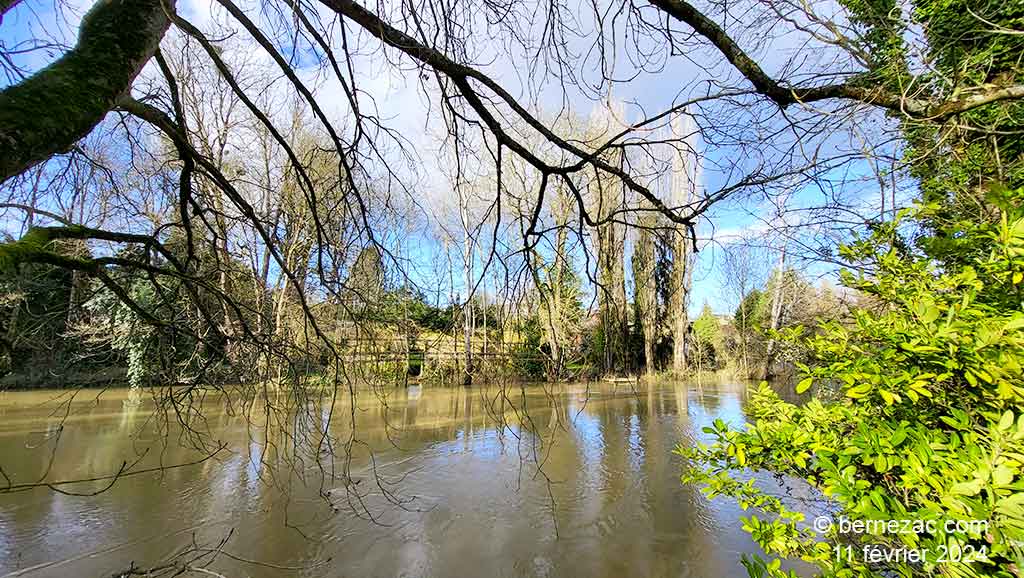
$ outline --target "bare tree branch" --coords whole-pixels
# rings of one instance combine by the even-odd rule
[[[82,20],[78,44],[57,61],[26,80],[0,92],[0,183],[55,154],[66,151],[93,129],[114,106],[117,97],[127,91],[136,77],[154,53],[170,23],[168,13],[174,10],[174,0],[100,0]]]
[[[685,0],[650,0],[651,4],[677,20],[688,25],[712,43],[715,47],[754,87],[759,93],[767,97],[782,108],[798,103],[807,103],[831,99],[843,99],[861,102],[898,112],[916,118],[938,121],[985,105],[1004,100],[1024,98],[1024,85],[987,85],[979,88],[981,92],[949,100],[937,100],[909,97],[905,94],[895,93],[875,82],[866,82],[865,73],[859,74],[844,82],[812,87],[785,86],[768,75],[738,44],[725,30]]]

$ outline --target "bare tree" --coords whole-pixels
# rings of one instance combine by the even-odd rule
[[[171,2],[98,0],[79,26],[79,41],[56,60],[0,91],[0,177],[7,207],[34,225],[0,244],[0,265],[5,269],[40,265],[73,272],[110,298],[107,310],[130,319],[170,381],[187,385],[192,395],[208,386],[268,400],[274,387],[288,392],[284,411],[308,411],[309,403],[356,387],[358,372],[336,329],[340,320],[352,320],[366,333],[378,333],[372,322],[351,311],[350,269],[362,248],[375,246],[387,267],[408,267],[396,254],[395,214],[420,202],[422,161],[408,131],[393,127],[357,68],[363,64],[399,74],[415,82],[448,151],[457,150],[456,181],[486,166],[493,174],[493,203],[510,200],[511,162],[530,168],[531,195],[516,199],[523,226],[492,226],[492,251],[502,244],[510,313],[530,295],[526,259],[519,251],[558,229],[575,236],[601,299],[607,343],[606,369],[624,369],[626,228],[640,212],[655,213],[674,234],[676,371],[685,367],[686,304],[698,223],[723,202],[753,202],[798,188],[820,197],[802,224],[847,227],[875,218],[879,212],[861,207],[835,176],[853,173],[868,147],[881,166],[898,157],[900,122],[929,129],[940,151],[947,135],[976,132],[997,138],[963,113],[1020,102],[1024,88],[1013,75],[979,82],[968,76],[936,80],[935,64],[920,56],[926,33],[895,9],[882,20],[888,38],[897,40],[898,66],[872,53],[874,31],[856,14],[814,3],[767,0],[737,6],[715,1],[699,7],[682,0],[548,3],[543,11],[517,1],[447,4],[443,10],[426,0],[368,5],[354,0],[244,4],[217,0],[217,21],[196,25]],[[161,211],[150,211],[135,186],[117,192],[102,222],[42,217],[56,208],[58,190],[35,188],[35,169],[62,171],[82,137],[99,129],[117,139],[124,157],[111,162],[125,178],[160,183]],[[709,187],[675,187],[682,197],[662,198],[636,171],[629,158],[666,144],[686,150],[686,136],[677,134],[664,143],[654,130],[686,110],[705,147],[717,150],[699,163]],[[679,95],[669,101],[634,103],[594,139],[580,139],[540,113],[540,102],[603,102],[621,85],[641,75],[658,76]],[[322,463],[335,447],[348,454],[359,445],[353,400],[345,413],[353,426],[337,439],[320,419],[297,437],[325,477],[336,473]],[[263,266],[241,277],[273,280],[241,292],[229,273],[241,268],[239,254],[263,256]],[[549,230],[541,217],[557,189],[574,207],[572,218]],[[273,74],[254,82],[231,44],[236,36]],[[229,159],[230,144],[260,138],[276,152]],[[472,242],[463,272],[467,305],[482,275],[473,276]],[[194,74],[200,70],[217,79],[219,94],[204,94]],[[282,112],[267,96],[281,92],[304,113]],[[190,51],[186,67],[166,56],[184,45]],[[229,109],[217,122],[196,112],[197,94],[203,111]],[[317,98],[320,82],[336,88],[337,99]],[[134,161],[147,156],[160,171],[141,171]],[[678,76],[670,65],[688,62],[694,74]],[[501,74],[491,63],[502,60],[518,74]],[[183,361],[173,355],[185,349],[205,352]],[[259,186],[249,170],[275,174]],[[315,383],[303,369],[314,365],[323,369]],[[201,428],[201,420],[186,411],[188,427]],[[89,248],[87,254],[65,251],[68,243]],[[472,328],[472,316],[464,316],[464,341]],[[169,393],[166,407],[185,407]],[[314,66],[302,66],[301,55],[313,55]],[[267,193],[285,203],[271,209]],[[750,263],[733,259],[739,275]],[[256,248],[238,251],[240,238]],[[795,38],[796,50],[777,49]],[[15,202],[33,190],[30,204]],[[870,148],[851,134],[870,138]],[[535,94],[532,103],[514,95]]]
[[[747,377],[751,376],[750,351],[750,334],[752,330],[752,312],[749,305],[749,298],[763,283],[763,266],[762,257],[756,247],[744,241],[734,241],[723,248],[720,265],[723,288],[727,290],[736,300],[737,306],[734,322],[737,333],[742,374]]]

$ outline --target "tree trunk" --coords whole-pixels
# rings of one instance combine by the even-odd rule
[[[673,263],[671,283],[671,293],[672,297],[671,310],[673,333],[673,371],[678,375],[685,373],[687,365],[687,338],[689,326],[687,310],[690,288],[692,280],[690,239],[686,227],[676,226],[673,237]],[[672,204],[678,206],[686,206],[691,203],[698,184],[698,168],[696,162],[691,158],[684,157],[685,151],[677,153],[673,158],[672,183]],[[695,148],[692,120],[688,113],[684,112],[675,116],[672,120],[671,127],[674,138],[683,139],[688,145],[689,150]]]
[[[654,235],[650,229],[642,228],[639,234],[633,260],[633,272],[635,293],[634,297],[636,306],[638,321],[642,327],[645,373],[650,376],[655,372],[654,345],[657,334],[657,301],[654,266],[655,262]],[[640,224],[645,227],[652,225],[653,219],[646,219],[642,217]]]
[[[0,91],[0,183],[55,155],[68,150],[95,127],[114,107],[119,96],[127,92],[136,77],[155,52],[170,23],[167,13],[175,11],[174,0],[99,0],[83,19],[76,46],[55,62],[23,81]]]
[[[772,305],[769,329],[774,332],[779,330],[781,326],[784,296],[786,253],[786,244],[784,243],[780,252],[777,274],[772,294]],[[774,377],[773,367],[777,351],[777,341],[774,337],[770,337],[767,345],[764,369],[764,379],[768,380]]]
[[[556,224],[559,228],[556,234],[555,256],[551,314],[551,328],[552,336],[550,340],[554,365],[554,376],[557,380],[564,370],[565,356],[562,343],[568,336],[564,325],[565,315],[565,305],[564,301],[565,293],[565,284],[564,272],[567,265],[567,261],[565,253],[567,216],[563,213],[556,217]]]
[[[681,231],[675,231],[672,277],[672,305],[671,309],[673,333],[673,372],[678,376],[685,374],[687,364],[687,357],[686,353],[688,325],[688,304],[690,271],[689,241]]]
[[[626,312],[623,263],[624,253],[624,241],[621,237],[619,227],[614,223],[607,223],[598,227],[599,291],[601,307],[601,321],[604,334],[604,369],[607,374],[623,369],[623,363],[626,326],[622,321]],[[607,206],[612,203],[605,202],[602,217],[615,210]]]
[[[473,282],[472,276],[473,254],[473,240],[470,234],[469,218],[467,204],[460,199],[460,212],[464,231],[463,248],[463,271],[466,294],[463,316],[463,321],[465,356],[465,369],[463,379],[463,385],[471,385],[473,376],[472,353],[473,314],[472,294]]]

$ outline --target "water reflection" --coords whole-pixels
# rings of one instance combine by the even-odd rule
[[[402,576],[716,577],[740,575],[739,554],[757,550],[738,524],[741,512],[728,500],[709,502],[696,489],[679,484],[680,464],[671,448],[701,439],[701,428],[718,419],[741,424],[746,386],[731,383],[698,385],[669,382],[650,386],[573,385],[464,389],[409,388],[358,396],[355,422],[358,439],[374,452],[357,451],[350,465],[351,481],[335,478],[324,487],[310,462],[302,476],[284,476],[267,465],[280,457],[277,449],[290,442],[213,404],[203,409],[218,438],[235,452],[196,466],[123,480],[98,497],[74,497],[43,490],[0,496],[0,573],[30,576],[99,576],[159,560],[192,539],[218,540],[232,530],[227,550],[241,557],[305,569],[289,575]],[[64,479],[106,474],[149,449],[142,462],[181,463],[196,455],[173,444],[164,448],[150,418],[152,407],[121,390],[76,399],[62,429],[52,411],[55,392],[0,393],[0,466],[23,482],[46,471],[51,452],[40,450],[40,436],[56,427],[61,434],[49,476]],[[332,423],[332,433],[344,440],[349,431],[347,399],[335,406],[295,418]],[[279,576],[282,570],[221,558],[210,568],[227,576]],[[320,494],[322,488],[337,505],[355,490],[377,523],[356,516],[347,509],[332,510]]]

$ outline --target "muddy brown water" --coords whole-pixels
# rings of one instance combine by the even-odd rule
[[[700,429],[718,418],[733,424],[743,423],[746,386],[736,383],[665,383],[651,385],[603,384],[454,388],[410,387],[356,395],[356,443],[350,462],[337,455],[320,461],[336,468],[333,479],[308,459],[289,468],[272,466],[288,443],[213,400],[202,407],[212,443],[223,442],[228,449],[197,465],[123,478],[97,496],[69,496],[44,488],[0,495],[0,576],[108,576],[123,569],[156,565],[193,541],[206,547],[229,538],[209,570],[228,577],[311,576],[364,577],[725,577],[746,575],[739,562],[741,554],[760,552],[740,526],[741,509],[727,499],[708,500],[694,487],[680,484],[681,459],[671,452],[677,444],[688,446],[707,436]],[[174,442],[166,445],[149,399],[125,390],[77,392],[43,391],[0,393],[0,466],[13,483],[78,479],[110,475],[127,462],[138,468],[193,462],[202,454],[177,442],[178,428],[170,428]],[[351,398],[338,398],[331,424],[348,420]],[[60,487],[80,494],[102,488],[105,482]],[[339,424],[331,432],[346,440],[351,430]],[[352,475],[347,487],[339,473],[347,463]],[[328,419],[327,407],[312,416]]]

